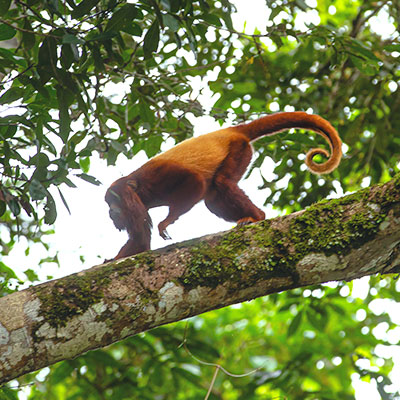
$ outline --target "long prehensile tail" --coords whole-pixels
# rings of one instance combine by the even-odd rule
[[[325,138],[329,144],[330,148],[330,155],[327,150],[319,148],[315,148],[308,151],[305,162],[311,172],[318,174],[328,173],[334,170],[339,164],[342,156],[341,145],[341,140],[335,128],[326,120],[318,115],[308,114],[304,112],[282,112],[265,116],[251,122],[245,124],[241,124],[235,127],[252,141],[264,136],[275,134],[279,132],[293,128],[300,128],[310,130],[319,134]],[[317,163],[313,161],[313,157],[318,154],[325,156],[329,159],[323,163]]]

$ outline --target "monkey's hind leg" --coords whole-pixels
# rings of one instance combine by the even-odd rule
[[[238,140],[232,144],[228,155],[216,173],[205,198],[205,204],[209,210],[218,216],[228,221],[235,221],[240,225],[258,221],[265,219],[265,213],[253,204],[244,192],[236,185],[246,170],[251,160],[252,152],[251,145],[245,140]]]
[[[235,182],[226,180],[218,182],[205,198],[205,203],[208,209],[216,215],[228,221],[236,221],[238,225],[242,225],[266,219],[265,218],[265,213],[253,204],[244,192],[239,188]]]

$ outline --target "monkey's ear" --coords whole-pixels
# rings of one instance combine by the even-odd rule
[[[132,189],[135,190],[136,190],[138,186],[137,187],[137,182],[133,180],[129,180],[127,183],[127,186]]]

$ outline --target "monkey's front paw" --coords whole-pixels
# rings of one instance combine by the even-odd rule
[[[160,232],[160,236],[165,240],[172,240],[172,238],[171,238],[166,230],[164,230]]]
[[[158,227],[159,233],[161,237],[165,240],[171,240],[171,238],[168,233],[165,227],[160,223]]]

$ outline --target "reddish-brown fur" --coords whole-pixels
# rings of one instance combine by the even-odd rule
[[[248,123],[224,129],[184,141],[170,150],[155,157],[129,175],[114,182],[107,191],[105,198],[110,207],[110,216],[118,229],[126,229],[130,238],[114,259],[130,256],[149,249],[152,223],[148,213],[149,208],[165,205],[169,207],[169,214],[158,226],[159,233],[165,239],[169,238],[165,229],[200,201],[204,199],[209,211],[226,220],[244,224],[265,219],[265,213],[255,206],[239,187],[238,183],[251,161],[252,153],[250,142],[266,135],[270,135],[291,128],[302,128],[314,131],[322,135],[330,144],[331,154],[323,149],[312,149],[307,154],[306,163],[311,171],[318,174],[331,172],[339,164],[341,156],[341,142],[338,134],[329,122],[318,116],[300,112],[289,112],[269,115]],[[317,164],[311,159],[317,154],[321,154],[329,158],[325,163]]]

